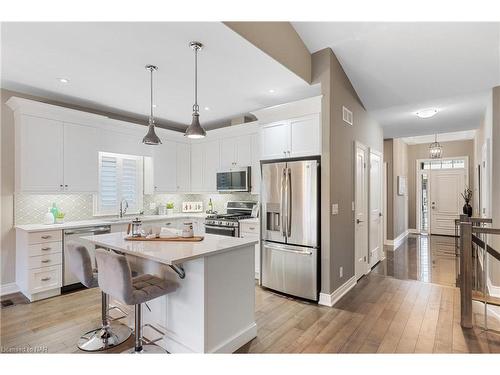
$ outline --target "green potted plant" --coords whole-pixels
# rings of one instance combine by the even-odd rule
[[[168,202],[166,205],[166,211],[167,215],[172,215],[174,211],[174,203],[172,202]]]
[[[60,224],[64,222],[64,220],[65,214],[63,212],[59,211],[58,211],[55,217],[55,222],[56,224]]]

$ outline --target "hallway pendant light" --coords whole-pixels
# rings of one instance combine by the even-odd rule
[[[185,135],[189,138],[195,139],[204,138],[206,135],[206,131],[201,125],[199,121],[199,107],[197,101],[197,58],[198,52],[202,49],[203,45],[199,42],[194,41],[189,44],[194,51],[195,55],[195,74],[194,97],[194,101],[192,118],[192,122],[190,126],[186,130]]]
[[[153,102],[153,72],[159,69],[158,67],[153,65],[146,65],[146,69],[150,71],[150,100],[151,98],[150,107],[150,112],[148,128],[148,132],[143,139],[142,143],[149,145],[158,145],[162,143],[159,137],[156,135],[155,130],[153,110],[154,107]]]
[[[438,141],[437,140],[437,133],[435,136],[435,141],[429,145],[429,155],[431,159],[440,159],[442,156],[442,147]]]

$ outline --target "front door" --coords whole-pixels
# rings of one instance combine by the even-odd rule
[[[355,228],[355,273],[357,279],[361,278],[368,270],[368,199],[367,168],[368,150],[366,146],[356,142],[355,149],[355,220],[354,224]]]
[[[454,220],[459,218],[460,213],[462,212],[463,201],[461,194],[466,186],[465,182],[464,169],[453,170],[453,169],[446,170],[433,170],[430,177],[431,181],[430,187],[431,191],[430,200],[431,230],[431,234],[440,235],[454,235],[455,231],[455,227]]]
[[[382,177],[383,170],[382,157],[380,153],[374,151],[370,151],[370,179],[369,183],[370,187],[370,199],[369,203],[370,207],[369,242],[369,261],[370,267],[373,267],[378,261],[382,259],[383,239],[382,204],[383,204],[382,191],[383,182]]]

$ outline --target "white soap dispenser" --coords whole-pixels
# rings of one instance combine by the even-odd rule
[[[44,217],[44,224],[50,225],[48,224],[54,224],[55,220],[53,213],[51,212],[51,208],[49,207],[47,212]]]

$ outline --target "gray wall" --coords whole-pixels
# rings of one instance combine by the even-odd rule
[[[408,145],[408,187],[409,209],[409,222],[408,227],[411,229],[416,229],[417,224],[416,217],[416,206],[417,202],[416,191],[416,160],[421,159],[425,159],[429,157],[429,145],[427,144]],[[441,142],[443,149],[443,157],[453,157],[468,156],[469,160],[469,180],[466,184],[473,189],[473,181],[475,160],[474,153],[474,140],[463,141]]]

